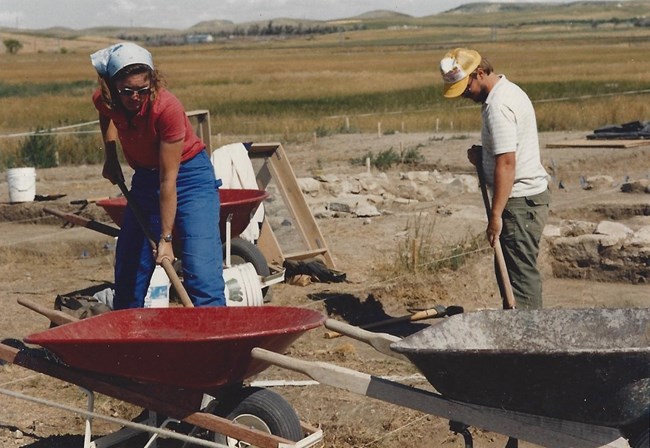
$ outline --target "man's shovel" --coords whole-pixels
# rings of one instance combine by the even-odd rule
[[[500,241],[493,247],[498,270],[498,274],[502,284],[505,295],[504,309],[514,309],[516,304],[506,265],[504,258]],[[487,190],[485,179],[482,168],[482,155],[476,165],[476,169],[482,194],[487,217],[489,219],[491,212],[491,208],[490,199]]]

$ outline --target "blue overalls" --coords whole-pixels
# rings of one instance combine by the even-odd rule
[[[193,158],[181,163],[177,178],[177,208],[173,236],[181,241],[182,249],[183,285],[195,306],[225,306],[225,286],[223,276],[223,258],[219,224],[220,203],[218,191],[222,180],[216,179],[213,167],[206,152],[202,151]],[[116,249],[114,309],[136,308],[144,306],[144,300],[155,265],[151,246],[131,210],[127,206]],[[159,171],[140,168],[135,170],[132,180],[131,197],[138,205],[149,225],[151,234],[159,237],[161,228],[159,204],[160,185]]]

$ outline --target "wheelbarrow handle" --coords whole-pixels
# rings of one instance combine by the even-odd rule
[[[408,360],[405,356],[391,350],[389,346],[393,343],[401,340],[401,338],[388,334],[371,332],[334,319],[327,319],[324,324],[325,327],[329,329],[365,343],[371,346],[380,353],[402,360]]]

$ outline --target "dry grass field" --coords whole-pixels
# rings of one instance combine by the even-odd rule
[[[645,98],[650,89],[647,75],[650,63],[644,56],[650,45],[650,27],[563,25],[553,23],[493,28],[486,26],[461,27],[455,26],[418,27],[403,29],[371,29],[305,38],[225,40],[212,44],[175,47],[151,47],[156,62],[167,77],[171,88],[189,109],[209,109],[213,133],[290,141],[306,141],[314,136],[347,132],[380,133],[431,131],[468,132],[477,130],[480,124],[476,108],[461,101],[444,101],[440,94],[441,81],[436,65],[447,49],[463,45],[473,47],[491,59],[497,70],[526,88],[536,105],[540,131],[588,129],[642,119],[647,110]],[[95,85],[95,76],[87,55],[111,41],[107,37],[64,39],[18,36],[27,42],[17,55],[0,54],[3,71],[0,93],[4,106],[0,112],[0,130],[3,134],[56,128],[92,121],[96,116],[88,98]],[[16,151],[19,139],[3,139],[2,151]]]

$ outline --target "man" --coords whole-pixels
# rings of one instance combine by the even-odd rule
[[[464,97],[482,105],[482,127],[481,134],[482,146],[474,146],[467,151],[470,162],[481,169],[488,188],[492,193],[492,203],[486,232],[489,243],[493,248],[500,241],[517,308],[533,309],[542,307],[542,284],[537,264],[541,235],[548,216],[550,197],[547,179],[548,175],[541,163],[535,113],[531,101],[523,90],[504,76],[496,74],[490,62],[473,49],[457,48],[446,54],[439,64],[444,83],[444,96],[448,98]],[[498,279],[501,296],[505,297],[503,285]]]

